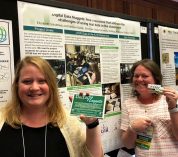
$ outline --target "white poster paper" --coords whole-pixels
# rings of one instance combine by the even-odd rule
[[[12,30],[12,22],[8,20],[4,20],[0,19],[0,105],[2,105],[6,104],[11,94],[11,87],[14,75],[14,65],[13,48]]]

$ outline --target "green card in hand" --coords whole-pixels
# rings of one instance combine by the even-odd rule
[[[88,117],[104,118],[105,102],[105,97],[103,96],[92,96],[94,95],[86,96],[82,96],[78,94],[75,94],[73,99],[72,106],[70,114],[73,115],[80,115],[82,114]]]

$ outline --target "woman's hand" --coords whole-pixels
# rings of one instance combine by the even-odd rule
[[[177,103],[178,96],[178,92],[174,89],[169,87],[164,87],[163,93],[166,97],[166,100],[168,104],[168,108],[171,109],[175,107]]]
[[[98,118],[91,117],[87,117],[84,115],[80,115],[80,119],[87,125],[92,123],[96,121],[97,119]]]
[[[151,120],[147,117],[143,117],[139,118],[133,121],[132,122],[130,125],[130,126],[134,131],[139,132],[144,132],[148,127],[152,125],[152,124]]]
[[[96,121],[97,119],[98,118],[91,117],[87,117],[84,115],[80,115],[80,119],[87,125],[92,123]],[[70,96],[69,97],[70,102],[72,102],[73,98],[74,97]],[[83,96],[83,93],[81,92],[78,94],[81,96]],[[86,96],[89,96],[89,93],[86,93]]]

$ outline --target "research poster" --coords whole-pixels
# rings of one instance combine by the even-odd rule
[[[6,104],[11,94],[11,87],[14,75],[14,64],[13,47],[12,30],[12,22],[8,20],[6,20],[0,19],[0,105],[2,105]]]
[[[120,18],[104,16],[95,14],[41,5],[18,1],[18,8],[20,40],[21,58],[28,55],[33,56],[40,56],[49,62],[57,73],[57,81],[60,92],[60,96],[66,108],[71,109],[71,102],[67,99],[81,92],[93,95],[100,96],[104,95],[106,99],[104,120],[100,119],[100,123],[102,128],[102,139],[105,153],[116,149],[122,146],[119,136],[119,131],[121,108],[121,104],[124,99],[129,96],[130,89],[129,80],[130,75],[129,71],[133,63],[134,62],[141,59],[140,23],[138,22],[126,20]]]
[[[163,85],[166,86],[171,86],[177,88],[178,88],[178,29],[167,27],[159,26],[158,28],[159,36],[160,54],[160,61],[161,69],[163,77]]]

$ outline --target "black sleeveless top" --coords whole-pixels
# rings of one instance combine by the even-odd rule
[[[20,128],[17,129],[13,128],[6,123],[5,122],[0,132],[0,156],[3,157],[24,157],[24,151],[22,133],[22,129]],[[33,128],[23,125],[24,141],[26,154],[25,152],[25,157],[44,157],[45,149],[45,126],[38,128]],[[59,128],[55,127],[50,124],[47,125],[46,147],[46,157],[70,157],[69,152],[67,147],[66,142]]]

